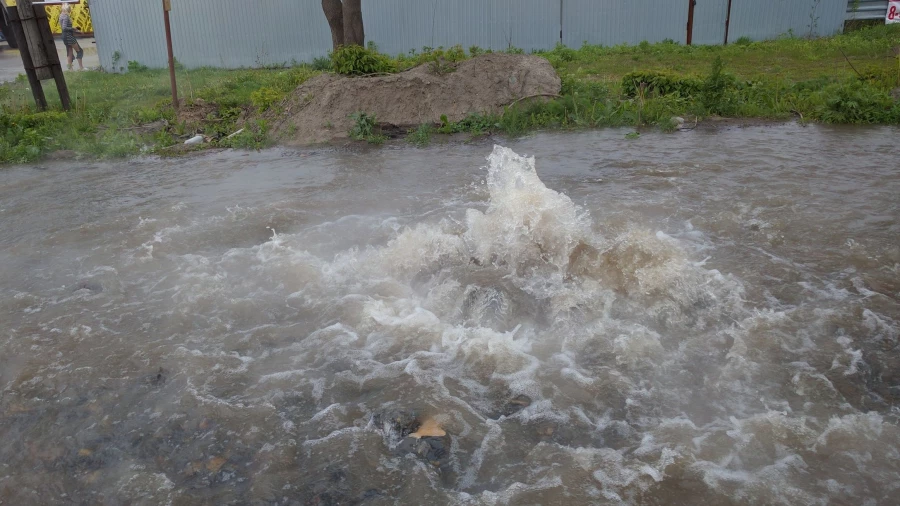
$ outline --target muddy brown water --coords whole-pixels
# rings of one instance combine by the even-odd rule
[[[0,169],[0,504],[826,504],[890,505],[900,499],[900,347],[900,177],[896,128],[838,128],[786,125],[660,134],[625,141],[623,130],[537,135],[525,139],[482,143],[360,152],[310,151],[215,152],[185,159],[52,163]],[[447,434],[427,455],[410,445],[396,419],[425,421]]]

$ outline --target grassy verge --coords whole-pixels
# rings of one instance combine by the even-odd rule
[[[586,45],[578,49],[559,47],[539,54],[549,59],[563,80],[562,96],[549,102],[519,104],[496,116],[473,116],[461,122],[427,125],[410,132],[409,141],[417,146],[427,144],[432,133],[500,131],[513,136],[535,129],[557,129],[617,126],[676,128],[675,117],[702,118],[713,116],[784,119],[793,116],[808,121],[857,124],[900,124],[897,90],[900,85],[900,25],[869,27],[834,37],[818,39],[785,38],[763,42],[739,40],[728,46],[685,46],[669,43],[608,47]],[[176,117],[171,103],[167,72],[131,64],[128,74],[93,72],[66,73],[75,109],[71,113],[61,113],[53,87],[47,87],[48,99],[56,102],[49,112],[36,113],[24,78],[0,86],[0,163],[27,162],[59,149],[96,157],[121,157],[143,152],[159,152],[199,132],[210,138],[210,145],[257,148],[272,142],[258,113],[276,106],[285,95],[318,71],[306,65],[285,69],[220,70],[216,69],[178,70],[179,90],[188,111]],[[349,68],[357,73],[387,70],[402,70],[418,64],[429,64],[436,73],[452,72],[452,63],[484,52],[478,48],[429,48],[392,58],[355,53]],[[364,139],[369,117],[365,117],[356,136]],[[244,132],[229,137],[242,126]]]
[[[286,94],[318,72],[306,66],[282,69],[226,70],[216,69],[178,70],[177,75],[180,96],[183,102],[183,114],[177,116],[172,106],[168,71],[150,70],[133,65],[128,73],[118,74],[90,71],[65,73],[73,107],[70,113],[63,113],[52,82],[44,82],[45,93],[51,106],[47,112],[36,112],[27,81],[20,75],[16,82],[0,84],[0,163],[29,162],[53,151],[66,150],[99,158],[123,157],[144,152],[159,152],[197,133],[208,136],[214,145],[257,148],[268,143],[265,122],[246,120],[256,112],[275,106]],[[238,130],[243,125],[245,132],[227,139],[228,135]]]

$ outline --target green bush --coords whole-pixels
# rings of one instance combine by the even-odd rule
[[[272,89],[268,87],[263,87],[254,91],[250,95],[251,102],[258,110],[263,111],[267,110],[270,106],[279,101],[284,97],[284,93]]]
[[[311,65],[312,69],[318,71],[325,71],[333,69],[333,63],[330,57],[326,56],[324,57],[318,57],[314,59]]]
[[[331,54],[331,58],[333,65],[333,70],[337,73],[345,75],[366,75],[396,72],[396,66],[390,58],[375,51],[355,45],[349,46],[341,46]]]
[[[137,61],[131,60],[127,63],[128,72],[144,72],[150,69],[146,66]]]
[[[56,111],[18,114],[0,114],[0,163],[21,163],[33,161],[39,158],[44,152],[49,150],[51,137],[63,129],[67,121],[66,114]]]
[[[696,77],[681,75],[663,71],[633,71],[622,77],[622,88],[624,95],[632,97],[637,96],[640,85],[644,83],[646,87],[646,92],[657,95],[664,95],[677,94],[684,97],[699,95],[702,85],[702,81]]]
[[[811,100],[819,104],[814,111],[814,115],[818,120],[828,123],[846,123],[857,124],[890,123],[897,124],[900,120],[900,104],[895,103],[887,91],[859,81],[848,81],[848,82],[831,84],[812,96]]]
[[[383,143],[386,137],[379,132],[376,132],[377,126],[376,115],[369,115],[364,112],[359,112],[350,116],[354,120],[354,124],[348,133],[351,138],[355,140],[362,140],[376,145]]]
[[[724,71],[724,64],[721,57],[717,56],[712,64],[710,73],[704,80],[701,87],[701,99],[703,104],[710,113],[725,115],[734,113],[734,105],[729,92],[735,89],[736,83],[736,78],[732,75]]]

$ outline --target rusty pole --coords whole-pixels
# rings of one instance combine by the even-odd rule
[[[694,18],[694,11],[696,3],[696,0],[688,0],[689,4],[688,18],[687,25],[687,32],[686,45],[691,45],[692,43],[693,22]]]
[[[168,62],[172,95],[172,100],[173,106],[177,111],[179,108],[179,104],[177,90],[172,42],[169,16],[169,12],[171,9],[171,0],[162,0],[164,12],[164,20],[168,57]]]

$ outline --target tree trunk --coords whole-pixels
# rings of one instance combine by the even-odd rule
[[[344,44],[344,27],[343,23],[344,15],[341,0],[322,0],[322,7],[331,31],[333,44],[333,49],[336,50],[339,46]]]
[[[343,0],[343,23],[344,45],[354,45],[365,46],[365,39],[361,6],[361,0]]]

